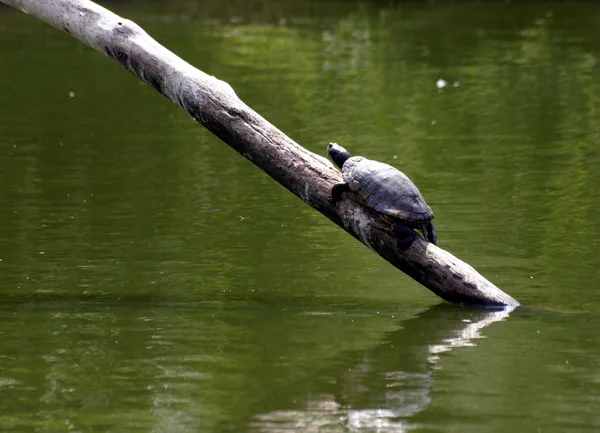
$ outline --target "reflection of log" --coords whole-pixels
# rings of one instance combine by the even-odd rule
[[[417,373],[430,372],[434,364],[438,362],[439,354],[462,347],[472,346],[477,344],[475,340],[483,338],[480,331],[493,323],[503,321],[509,316],[509,311],[460,310],[444,303],[440,303],[431,307],[415,316],[398,324],[398,329],[386,334],[378,345],[360,354],[363,361],[368,363],[376,374],[383,377],[389,372],[398,371]]]
[[[258,431],[328,431],[327,426],[344,421],[344,431],[370,431],[405,432],[414,427],[413,417],[429,407],[436,378],[434,371],[442,353],[476,345],[479,338],[483,338],[479,331],[493,323],[505,320],[509,315],[509,311],[489,311],[458,309],[442,302],[409,319],[396,323],[398,329],[378,338],[381,342],[368,349],[352,351],[338,355],[332,367],[315,372],[311,371],[307,377],[303,376],[294,383],[285,380],[285,388],[280,390],[280,394],[288,397],[288,401],[278,400],[277,406],[268,412],[257,416],[255,424]],[[304,410],[296,409],[301,399],[306,399]],[[264,404],[258,407],[268,407]]]
[[[63,30],[110,57],[174,102],[205,127],[311,206],[322,213],[389,262],[443,298],[454,303],[482,307],[513,307],[519,305],[517,301],[497,288],[465,263],[443,250],[418,238],[407,251],[399,250],[392,228],[374,212],[353,200],[344,200],[334,207],[327,201],[332,185],[341,180],[340,173],[324,158],[308,151],[297,144],[243,103],[236,95],[229,85],[196,69],[157,43],[138,26],[89,1],[81,0],[0,0],[4,3],[33,15]]]
[[[392,417],[406,417],[423,410],[428,406],[431,398],[430,393],[434,383],[432,372],[440,359],[440,354],[461,348],[476,345],[476,340],[483,337],[479,331],[493,323],[505,320],[509,315],[509,311],[460,310],[443,303],[434,306],[399,324],[397,330],[387,333],[380,343],[370,349],[352,352],[345,356],[346,361],[343,369],[338,367],[335,382],[340,388],[336,400],[343,402],[345,407],[360,407],[377,408],[384,417],[390,416],[384,409],[391,411]]]

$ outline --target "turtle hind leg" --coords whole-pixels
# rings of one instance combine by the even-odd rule
[[[430,243],[437,244],[437,239],[436,232],[432,223],[430,222],[426,224],[424,232],[426,238]]]
[[[339,201],[340,201],[343,193],[346,192],[350,192],[349,184],[341,182],[343,183],[338,183],[333,186],[331,192],[331,196],[329,197],[329,201],[334,205]]]
[[[410,247],[417,236],[416,232],[401,221],[392,221],[392,227],[396,234],[399,248],[404,250]]]

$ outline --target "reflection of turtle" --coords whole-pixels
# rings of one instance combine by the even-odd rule
[[[346,149],[335,143],[330,143],[327,150],[329,155],[336,165],[341,168],[344,181],[333,186],[331,193],[331,202],[334,204],[340,200],[343,192],[351,191],[366,205],[383,214],[391,223],[398,236],[400,244],[404,247],[410,246],[416,235],[412,228],[420,229],[427,240],[435,245],[437,238],[431,220],[434,216],[433,212],[427,204],[418,189],[404,173],[387,164],[367,159],[363,157],[352,157]]]

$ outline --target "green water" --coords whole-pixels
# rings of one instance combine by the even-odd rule
[[[600,6],[593,3],[442,3],[332,2],[114,2],[108,6],[139,23],[161,42],[199,68],[230,83],[243,100],[303,146],[324,155],[327,142],[337,141],[354,152],[398,166],[414,180],[435,212],[439,245],[460,257],[526,306],[512,313],[489,313],[445,304],[297,199],[155,92],[108,59],[35,19],[5,8],[0,12],[0,431],[155,432],[505,432],[595,432],[600,430],[600,243],[600,28],[597,24]]]

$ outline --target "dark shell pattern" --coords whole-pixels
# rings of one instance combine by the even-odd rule
[[[343,178],[350,188],[354,192],[369,206],[380,212],[404,221],[415,222],[427,221],[432,219],[434,215],[432,211],[417,188],[405,174],[390,165],[360,157],[351,157],[344,164],[342,168]]]

